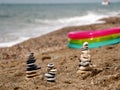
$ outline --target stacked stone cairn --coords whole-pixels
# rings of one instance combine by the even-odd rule
[[[27,64],[26,73],[27,78],[32,78],[38,75],[38,73],[37,75],[38,69],[42,68],[40,67],[38,67],[35,63],[36,60],[34,56],[34,53],[30,53],[29,57],[26,63]]]
[[[47,73],[45,73],[46,80],[49,82],[56,82],[56,71],[58,71],[54,68],[54,64],[51,63],[47,65]]]
[[[82,53],[80,57],[79,64],[79,71],[77,72],[82,73],[83,73],[87,71],[90,71],[92,68],[91,57],[90,52],[88,48],[88,42],[84,42],[83,45],[83,47],[81,49],[81,53]]]

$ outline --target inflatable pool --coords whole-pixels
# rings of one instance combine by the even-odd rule
[[[82,47],[82,45],[84,42],[88,42],[89,44],[89,48],[95,48],[107,45],[111,45],[113,44],[120,43],[120,28],[113,28],[111,29],[102,30],[90,31],[77,31],[68,33],[68,47],[72,48],[76,48],[78,49]]]

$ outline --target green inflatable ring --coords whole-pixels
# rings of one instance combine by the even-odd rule
[[[96,48],[101,47],[107,45],[111,45],[115,44],[120,43],[120,38],[115,39],[110,40],[106,41],[98,42],[93,43],[89,43],[89,48]],[[68,47],[72,48],[79,49],[81,48],[83,44],[76,44],[68,43]]]

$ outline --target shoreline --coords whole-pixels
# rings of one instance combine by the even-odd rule
[[[54,44],[53,42],[56,41],[56,43],[57,41],[56,46],[58,42],[58,48],[60,43],[60,46],[62,46],[64,42],[64,48],[67,44],[67,36],[68,32],[72,31],[87,30],[100,30],[108,28],[116,27],[120,27],[119,26],[120,17],[109,17],[107,18],[103,18],[97,21],[101,21],[100,22],[102,21],[106,23],[98,23],[87,25],[78,26],[74,26],[64,27],[62,28],[49,33],[45,34],[44,35],[33,38],[31,38],[22,42],[9,47],[0,47],[0,48],[2,51],[5,50],[15,48],[27,49],[23,47],[25,46],[26,47],[27,47],[35,49],[39,48],[43,48],[43,47],[45,48],[52,47],[52,45],[49,44]],[[37,46],[35,47],[37,48],[33,47],[32,43],[33,45],[34,43],[38,44],[33,46]],[[56,36],[58,35],[59,37]],[[38,40],[40,39],[41,41]],[[40,46],[37,45],[39,44]],[[45,42],[44,40],[45,38]],[[54,47],[56,45],[53,46]],[[32,51],[31,49],[30,51]],[[62,34],[64,35],[61,35]]]
[[[119,83],[120,77],[120,59],[120,54],[119,56],[120,50],[120,44],[118,44],[107,46],[103,46],[105,47],[91,49],[92,62],[97,66],[96,69],[100,69],[102,71],[98,72],[94,72],[92,75],[80,76],[75,73],[78,69],[80,50],[72,49],[68,48],[67,45],[67,36],[68,32],[72,31],[85,30],[97,30],[116,27],[120,27],[119,23],[120,21],[120,17],[111,17],[109,18],[100,19],[106,21],[106,23],[96,24],[86,25],[82,26],[78,26],[66,27],[58,30],[39,37],[27,40],[28,41],[23,42],[12,47],[2,48],[0,48],[1,53],[0,54],[0,86],[1,84],[0,89],[4,90],[9,88],[10,90],[14,89],[15,90],[16,88],[19,90],[28,90],[32,89],[37,90],[37,89],[42,90],[47,90],[45,89],[52,90],[81,90],[79,89],[88,90],[103,90],[105,89],[110,90],[114,90],[120,89],[120,81]],[[26,68],[26,61],[30,52],[32,52],[35,54],[36,62],[37,65],[42,67],[43,68],[39,70],[39,76],[33,79],[27,81],[25,78],[26,78],[25,70]],[[46,71],[46,65],[49,63],[54,63],[58,71],[57,72],[57,82],[55,83],[46,83],[44,79],[44,74]]]
[[[9,47],[7,48],[12,47],[16,45],[24,42],[28,40],[33,38],[37,38],[50,33],[67,27],[72,27],[83,26],[87,25],[98,24],[105,23],[105,21],[100,21],[102,20],[98,19],[96,20],[95,21],[88,24],[85,23],[80,25],[70,25],[72,26],[68,25],[59,27],[52,29],[50,29],[42,34],[43,35],[38,35],[31,37],[21,37],[17,40],[5,42],[1,43],[3,42],[0,43],[0,48],[5,48]],[[106,17],[108,17],[107,15]],[[104,18],[105,18],[105,17],[104,16]]]
[[[12,41],[10,39],[10,42],[8,38],[8,42],[4,42],[4,39],[3,42],[0,43],[0,48],[4,48],[9,47],[7,48],[12,47],[16,45],[26,41],[30,39],[40,37],[40,36],[48,34],[48,33],[56,31],[67,27],[78,27],[76,26],[80,27],[79,26],[91,25],[96,24],[100,24],[105,23],[105,21],[101,19],[111,17],[109,15],[107,16],[100,17],[92,21],[92,19],[90,23],[90,21],[86,22],[83,24],[84,23],[80,24],[76,23],[75,25],[74,23],[71,25],[72,24],[68,25],[64,25],[62,26],[60,25],[56,27],[57,26],[52,26],[54,27],[50,28],[46,31],[41,34],[40,35],[41,29],[38,34],[35,35],[30,37],[31,36],[26,36],[28,37],[24,36],[18,37],[16,40]],[[118,16],[120,15],[116,15],[116,17]],[[0,37],[3,39],[5,38]]]

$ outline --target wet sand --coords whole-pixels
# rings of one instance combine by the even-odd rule
[[[8,48],[0,48],[0,90],[120,90],[120,44],[111,45],[98,48],[91,49],[92,63],[96,65],[96,66],[95,70],[90,73],[89,72],[85,74],[78,74],[76,73],[79,67],[78,67],[81,51],[76,49],[71,49],[67,47],[67,36],[68,32],[72,31],[87,30],[97,30],[116,27],[120,27],[120,17],[109,17],[111,18],[107,18],[101,19],[106,21],[106,23],[98,24],[87,25],[83,26],[67,27],[61,29],[36,38],[31,39],[24,42]],[[26,79],[26,62],[28,58],[28,56],[31,51],[35,54],[36,62],[37,65],[42,67],[38,72],[38,76],[35,77],[30,79]],[[57,68],[57,78],[55,83],[50,83],[45,81],[44,75],[46,72],[46,68],[48,63],[54,63],[56,68]]]

